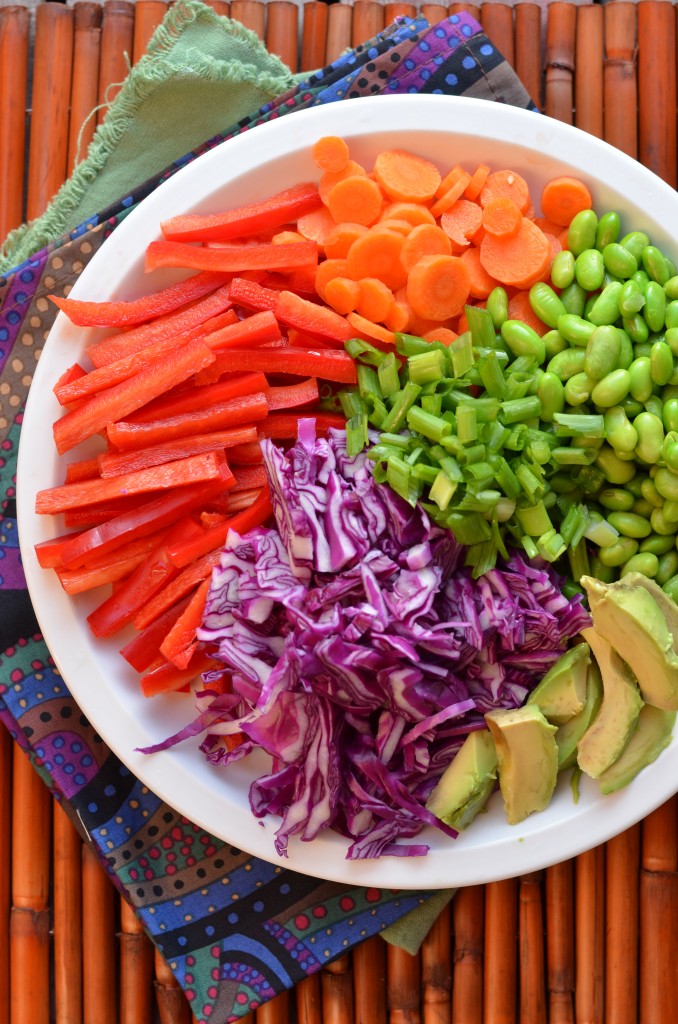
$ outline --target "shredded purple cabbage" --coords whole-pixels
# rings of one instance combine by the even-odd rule
[[[231,675],[232,696],[215,698],[207,676],[197,695],[200,718],[161,747],[202,730],[206,734],[201,748],[210,762],[225,766],[260,747],[272,757],[272,771],[251,784],[250,803],[255,816],[271,813],[282,818],[274,840],[278,854],[285,855],[290,835],[309,841],[328,827],[349,838],[348,858],[426,854],[426,844],[404,842],[432,824],[454,837],[456,833],[425,809],[427,798],[469,731],[484,727],[484,714],[491,709],[517,707],[589,619],[578,596],[567,600],[551,567],[535,568],[518,555],[474,581],[463,564],[464,552],[450,533],[432,524],[421,507],[412,508],[385,486],[376,485],[366,456],[347,457],[344,432],[330,432],[329,439],[316,439],[312,421],[302,422],[299,440],[287,453],[269,441],[261,442],[278,529],[258,528],[242,537],[232,532],[214,574],[199,639],[213,649]]]

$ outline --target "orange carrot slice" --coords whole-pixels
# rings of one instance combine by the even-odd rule
[[[393,200],[424,203],[431,200],[436,194],[441,178],[439,170],[432,162],[412,153],[402,150],[385,150],[378,155],[374,163],[374,174],[386,195]]]
[[[551,257],[551,248],[545,234],[531,221],[524,218],[519,229],[512,237],[498,237],[486,234],[480,245],[480,262],[488,274],[504,285],[512,285],[519,288],[528,288],[539,279],[548,267]]]
[[[399,233],[375,226],[354,242],[347,255],[346,266],[348,275],[357,281],[365,277],[376,277],[393,290],[404,284],[408,276],[400,261],[400,253],[405,240]]]
[[[476,203],[463,198],[456,200],[449,209],[443,212],[440,219],[440,226],[451,240],[453,247],[458,250],[466,248],[482,228],[482,208]]]
[[[327,206],[335,223],[350,222],[370,226],[377,220],[381,212],[383,203],[382,193],[378,184],[366,176],[355,175],[347,177],[336,183],[327,195]]]
[[[524,178],[514,170],[504,169],[490,173],[479,195],[480,205],[484,207],[492,200],[502,196],[513,200],[523,214],[530,204],[530,197],[529,188]]]
[[[349,160],[349,147],[345,140],[337,136],[324,136],[316,141],[312,148],[312,157],[319,169],[333,173],[341,172],[346,166]]]
[[[482,213],[482,224],[486,232],[497,237],[511,237],[516,234],[520,227],[522,218],[521,210],[512,199],[506,196],[498,196],[484,205]]]
[[[414,228],[404,240],[400,255],[401,263],[408,273],[417,262],[424,256],[441,254],[450,256],[452,249],[451,242],[448,236],[441,228],[434,225],[423,224]]]
[[[468,270],[460,257],[445,255],[431,255],[422,257],[409,273],[407,284],[407,298],[415,314],[421,317],[439,321],[443,321],[460,313],[469,296],[470,282]]]
[[[568,176],[560,176],[549,181],[542,190],[541,205],[543,215],[561,227],[567,227],[577,213],[590,208],[592,204],[592,196],[587,186],[581,180]]]

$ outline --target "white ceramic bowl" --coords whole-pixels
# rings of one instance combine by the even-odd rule
[[[644,229],[655,243],[676,257],[674,232],[678,219],[678,195],[643,166],[597,139],[545,116],[504,105],[474,99],[406,95],[352,100],[294,113],[248,132],[202,155],[160,186],[115,231],[77,281],[72,296],[96,300],[135,296],[161,287],[180,276],[176,271],[143,275],[143,256],[146,245],[159,235],[159,222],[181,212],[211,212],[268,196],[296,182],[318,179],[310,154],[312,143],[323,134],[338,134],[349,140],[352,157],[368,166],[383,148],[408,148],[437,162],[444,171],[458,162],[471,170],[480,162],[518,170],[530,184],[536,204],[545,181],[562,173],[580,176],[590,185],[596,211],[618,210],[625,230]],[[33,514],[36,491],[63,481],[63,462],[54,452],[50,426],[60,412],[51,390],[56,379],[97,333],[74,328],[61,313],[45,346],[31,390],[19,453],[19,517],[21,546],[29,588],[42,629],[59,668],[83,711],[122,761],[164,800],[211,832],[269,861],[278,861],[273,845],[274,820],[258,821],[250,813],[247,796],[249,780],[266,766],[262,758],[249,758],[226,771],[208,766],[192,740],[153,757],[139,754],[135,748],[159,741],[193,717],[190,703],[181,695],[146,700],[140,695],[136,678],[117,652],[122,643],[94,641],[84,619],[101,596],[66,597],[54,575],[38,568],[32,545],[64,531],[58,521]],[[423,833],[431,848],[426,858],[350,862],[345,859],[346,843],[331,832],[309,843],[291,842],[285,866],[308,874],[348,883],[406,888],[428,888],[479,883],[511,876],[566,859],[611,837],[653,810],[678,788],[678,740],[623,791],[601,798],[594,784],[584,778],[579,804],[574,804],[566,775],[547,810],[514,827],[507,826],[498,794],[465,835],[453,842],[432,828]]]

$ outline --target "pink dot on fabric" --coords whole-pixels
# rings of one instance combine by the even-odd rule
[[[327,914],[327,908],[321,905],[313,908],[312,913],[314,917],[319,918],[324,918]]]
[[[208,996],[212,999],[216,998],[217,994],[218,994],[218,990],[216,986],[209,986],[207,990]]]
[[[236,1002],[237,1002],[242,1005],[243,1004],[247,1001],[247,996],[243,993],[238,993],[236,997]]]
[[[203,1008],[203,1012],[204,1016],[208,1017],[211,1015],[212,1011],[212,1007],[209,1005],[205,1005]]]

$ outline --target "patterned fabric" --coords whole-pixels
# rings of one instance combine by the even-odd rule
[[[58,673],[39,634],[20,564],[15,506],[16,458],[24,404],[36,362],[57,312],[46,296],[69,286],[129,211],[188,160],[253,126],[311,105],[389,92],[468,94],[536,110],[520,83],[473,19],[461,13],[430,29],[425,19],[399,19],[382,33],[195,151],[18,267],[0,283],[0,652],[0,717],[82,833],[92,843],[118,890],[130,900],[187,994],[197,1021],[233,1021],[430,899],[431,894],[355,888],[319,881],[252,857],[220,841],[177,814],[137,780],[110,751],[83,716]]]

